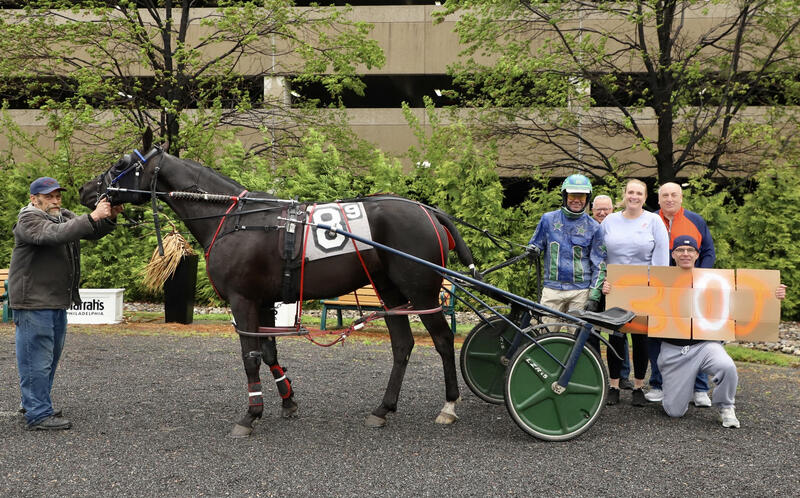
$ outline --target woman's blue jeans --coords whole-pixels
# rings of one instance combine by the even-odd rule
[[[21,395],[22,406],[25,410],[25,417],[28,424],[35,424],[53,413],[51,394],[54,377],[64,345],[67,325],[66,310],[61,309],[31,310],[14,309],[13,314],[16,330],[16,353]]]

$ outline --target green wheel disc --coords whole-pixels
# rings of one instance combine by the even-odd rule
[[[552,388],[564,369],[546,353],[548,352],[565,365],[576,340],[574,336],[561,333],[550,333],[537,337],[538,344],[532,343],[518,351],[507,369],[505,379],[505,399],[507,408],[514,421],[526,432],[538,438],[551,441],[562,441],[574,438],[586,431],[596,420],[605,403],[607,384],[607,375],[604,364],[590,346],[583,349],[565,392],[557,395]]]
[[[488,323],[482,322],[474,327],[465,340],[462,346],[460,356],[460,365],[463,379],[472,392],[485,401],[494,404],[501,404],[504,400],[504,381],[506,366],[502,360],[512,343],[515,333],[514,328],[510,326],[501,318],[496,315],[488,319]],[[523,345],[529,343],[529,339],[523,339]]]

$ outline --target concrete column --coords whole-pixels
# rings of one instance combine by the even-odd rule
[[[291,104],[291,99],[289,87],[289,83],[284,76],[264,76],[264,97],[265,101],[273,100],[277,100],[288,106]]]

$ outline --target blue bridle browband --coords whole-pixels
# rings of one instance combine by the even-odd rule
[[[138,156],[139,160],[134,162],[127,168],[109,182],[109,186],[113,185],[118,182],[121,178],[137,167],[145,164],[156,153],[162,150],[158,147],[154,147],[154,148],[147,156],[143,156],[138,149],[133,149],[133,152]]]
[[[140,165],[140,164],[141,163],[137,162],[127,168],[109,182],[109,186],[113,185],[116,183],[124,176],[133,169]]]

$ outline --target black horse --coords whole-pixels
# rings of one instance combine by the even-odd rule
[[[103,174],[82,186],[80,192],[82,205],[92,208],[100,197],[109,193],[113,203],[131,202],[139,205],[152,199],[147,190],[155,192],[187,192],[193,195],[160,196],[184,222],[205,251],[208,276],[220,296],[229,302],[240,338],[250,400],[246,415],[234,426],[231,436],[242,437],[251,434],[254,421],[262,416],[263,408],[259,372],[261,360],[270,368],[282,399],[282,417],[293,417],[297,409],[290,383],[278,361],[275,338],[259,335],[259,327],[274,327],[274,302],[293,302],[299,298],[297,269],[290,266],[286,239],[297,237],[306,230],[306,225],[286,220],[304,217],[305,211],[288,209],[286,203],[261,192],[248,193],[240,184],[199,163],[175,157],[154,147],[146,156],[124,157]],[[306,261],[303,272],[302,300],[330,298],[350,292],[371,282],[389,309],[410,303],[415,310],[431,310],[439,307],[441,275],[401,256],[375,249],[354,251],[326,258]],[[455,226],[447,216],[409,200],[388,196],[357,198],[367,218],[372,240],[442,266],[448,255],[448,231],[461,262],[471,266],[472,257]],[[393,364],[387,388],[380,404],[366,419],[367,426],[385,426],[387,413],[396,411],[400,388],[414,342],[407,315],[385,316],[392,344]],[[419,315],[442,359],[445,383],[445,405],[435,422],[449,425],[457,419],[454,406],[459,397],[454,356],[454,339],[442,312]],[[111,184],[128,188],[134,191],[106,190]]]

